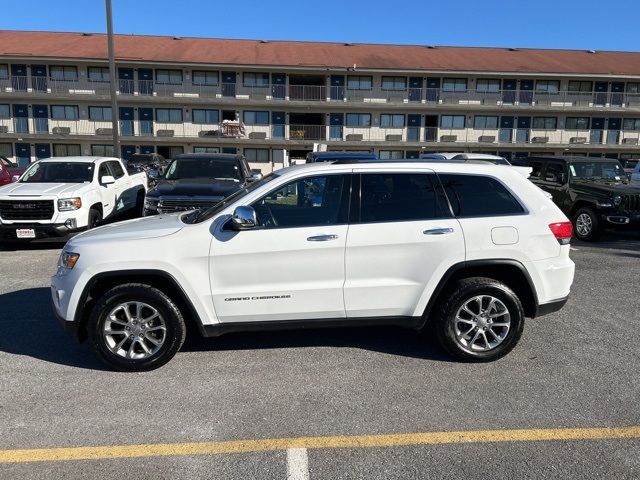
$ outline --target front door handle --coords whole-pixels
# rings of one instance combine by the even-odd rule
[[[424,231],[423,234],[428,235],[438,235],[449,234],[454,232],[454,229],[450,227],[445,227],[447,228],[437,228],[429,229]]]
[[[338,239],[338,235],[330,234],[324,234],[326,235],[322,235],[312,236],[307,238],[307,241],[326,241]]]

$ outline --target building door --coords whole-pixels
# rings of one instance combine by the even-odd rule
[[[514,116],[501,116],[500,121],[499,138],[498,140],[500,144],[507,143],[512,143],[513,136]]]
[[[13,90],[18,91],[27,91],[27,70],[26,65],[20,64],[19,65],[13,64],[11,67],[11,83]]]
[[[35,144],[35,155],[37,159],[50,158],[51,156],[51,148],[50,144]]]
[[[236,97],[236,72],[222,72],[221,75],[222,80],[221,89],[223,97]]]
[[[608,82],[595,82],[594,87],[594,104],[597,106],[605,106],[607,102]]]
[[[32,108],[34,120],[34,129],[35,133],[49,133],[48,120],[48,109],[47,105],[33,105]]]
[[[236,154],[238,153],[238,149],[235,147],[223,147],[222,149],[222,153],[229,154]]]
[[[426,83],[427,88],[426,89],[426,98],[427,102],[432,102],[436,103],[439,101],[440,87],[440,78],[427,78]]]
[[[514,104],[516,99],[517,80],[513,79],[504,79],[502,82],[502,104]]]
[[[13,107],[14,125],[14,129],[15,133],[29,133],[28,114],[28,105],[24,104],[14,104]]]
[[[330,140],[335,141],[339,141],[343,140],[344,113],[330,113]]]
[[[422,77],[409,77],[409,83],[408,100],[414,102],[421,102],[422,99],[423,81]]]
[[[524,80],[520,80],[520,84],[518,100],[520,104],[532,104],[533,98],[534,80],[525,79]]]
[[[152,146],[147,145],[144,145],[140,146],[140,153],[143,154],[151,154],[155,153],[155,147],[151,145]]]
[[[121,136],[134,136],[134,126],[133,122],[134,118],[134,109],[131,107],[119,107],[120,132]]]
[[[624,86],[624,82],[611,82],[611,98],[610,102],[611,106],[622,106],[623,104]]]
[[[136,153],[136,146],[134,145],[122,145],[121,148],[121,158],[125,160],[130,160],[132,155]]]
[[[46,92],[48,87],[47,82],[47,69],[46,65],[31,65],[31,86],[34,91],[39,91]]]
[[[607,131],[607,144],[612,145],[618,145],[620,137],[620,132],[622,120],[621,118],[609,118],[608,122]]]
[[[285,132],[286,112],[272,112],[271,116],[272,120],[272,138],[285,138]]]
[[[139,128],[139,132],[141,136],[154,136],[153,119],[153,108],[139,108],[138,110]]]
[[[342,75],[331,75],[330,81],[331,89],[330,96],[331,100],[337,100],[342,101],[345,96],[345,77]]]
[[[282,73],[271,73],[272,91],[272,98],[277,99],[285,99],[286,95],[286,74]]]
[[[517,120],[516,139],[516,143],[528,143],[530,139],[530,135],[531,117],[518,117]]]
[[[27,167],[30,163],[31,159],[31,151],[29,143],[16,143],[15,147],[16,155],[17,162],[19,167],[23,168]]]
[[[437,142],[438,134],[438,115],[425,115],[425,142]]]
[[[129,95],[134,93],[134,81],[133,77],[134,73],[132,68],[119,68],[118,71],[119,86],[119,90],[121,94],[129,94]]]
[[[407,141],[412,142],[420,142],[420,136],[421,114],[408,114],[407,117]]]
[[[137,70],[138,86],[138,91],[140,95],[153,95],[154,90],[153,75],[153,70],[149,68],[141,68]]]
[[[604,137],[605,118],[591,118],[590,144],[602,144]]]

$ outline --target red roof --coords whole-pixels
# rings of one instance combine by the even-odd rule
[[[441,47],[310,42],[180,38],[156,36],[115,35],[116,60],[133,62],[137,61],[229,65],[250,65],[276,67],[343,68],[353,67],[365,69],[446,71],[457,72],[502,72],[564,74],[640,75],[640,53],[602,51],[521,49],[465,47]],[[0,31],[0,56],[66,59],[106,59],[107,53],[106,35],[101,34],[13,31]]]

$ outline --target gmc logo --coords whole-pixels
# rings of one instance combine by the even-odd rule
[[[13,207],[13,209],[36,209],[38,205],[34,204],[14,204]]]

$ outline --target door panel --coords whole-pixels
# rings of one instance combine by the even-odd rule
[[[36,158],[39,159],[47,158],[51,157],[51,149],[50,144],[35,144],[35,148]]]
[[[108,217],[113,211],[116,201],[115,184],[107,185],[100,184],[100,195],[103,208],[103,218]],[[103,162],[98,168],[98,182],[101,182],[102,177],[112,175],[112,173],[108,166],[108,162]]]
[[[34,129],[35,133],[49,133],[48,122],[48,109],[47,105],[33,105],[32,109],[34,120]]]
[[[510,104],[514,104],[516,99],[516,95],[517,79],[504,79],[502,82],[502,99],[503,103]]]
[[[137,73],[138,79],[138,90],[140,95],[153,95],[154,88],[153,79],[153,70],[145,68],[139,68]]]

